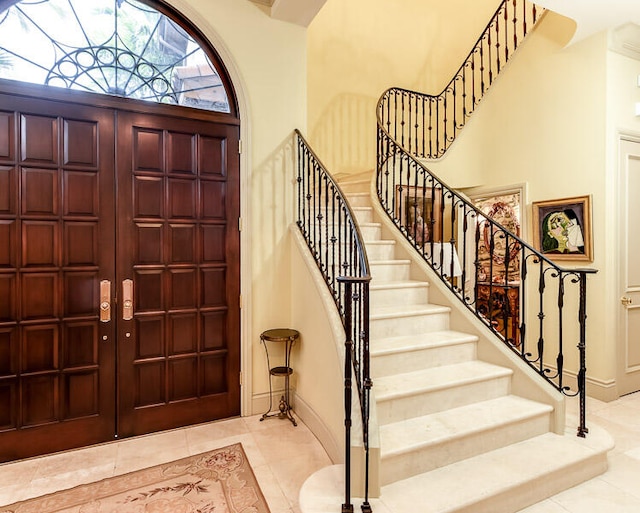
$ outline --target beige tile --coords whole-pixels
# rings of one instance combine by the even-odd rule
[[[189,454],[192,455],[212,450],[239,442],[245,444],[247,440],[254,440],[242,419],[232,419],[232,420],[201,425],[185,428],[185,433]]]
[[[609,456],[609,469],[600,479],[634,496],[638,499],[638,511],[640,511],[640,459],[623,454],[614,454]]]
[[[0,492],[6,487],[22,485],[31,481],[41,463],[44,458],[35,458],[33,459],[25,460],[14,463],[7,463],[0,465]]]
[[[25,488],[17,485],[13,485],[11,486],[4,486],[0,487],[0,507],[5,506],[24,499],[25,497],[19,493],[19,492]]]
[[[640,501],[637,497],[625,492],[619,488],[608,483],[599,477],[588,482],[561,493],[552,498],[553,502],[558,504],[571,513],[637,513],[640,509]]]
[[[166,432],[127,439],[119,441],[117,445],[117,454],[115,464],[115,474],[121,474],[149,467],[185,457],[189,455],[186,433],[184,429],[179,429]]]
[[[567,513],[567,510],[558,504],[551,500],[545,500],[527,508],[521,510],[517,513]]]
[[[277,479],[268,464],[254,467],[252,463],[252,468],[265,498],[270,509],[271,513],[290,513],[292,510],[291,498],[286,496],[281,488]]]

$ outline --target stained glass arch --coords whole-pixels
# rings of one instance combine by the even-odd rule
[[[219,60],[204,49],[199,36],[187,30],[164,10],[155,9],[150,2],[138,0],[24,0],[4,2],[0,1],[0,77],[8,79],[168,104],[172,104],[225,113],[234,113],[233,96],[226,74]]]

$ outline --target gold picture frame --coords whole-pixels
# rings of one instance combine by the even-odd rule
[[[441,207],[442,203],[442,190],[429,187],[401,186],[397,185],[396,190],[395,207],[394,212],[395,216],[406,229],[410,236],[414,238],[420,246],[428,242],[441,242],[442,232]]]
[[[582,196],[543,201],[532,202],[533,216],[533,238],[534,246],[544,255],[553,260],[593,261],[592,223],[591,212],[591,195]]]

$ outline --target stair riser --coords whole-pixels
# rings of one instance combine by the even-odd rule
[[[334,234],[338,239],[340,234],[344,235],[345,230],[347,229],[348,225],[338,220],[329,219],[327,223],[327,219],[323,218],[324,219],[320,222],[315,221],[310,223],[306,222],[303,223],[303,227],[306,231],[310,231],[314,233],[318,233],[324,237],[327,230],[330,238]],[[367,241],[367,240],[371,241],[380,240],[381,236],[381,227],[377,225],[359,225],[360,231],[364,240]]]
[[[369,208],[369,209],[364,210],[360,210],[356,209],[354,212],[358,223],[371,223],[373,219],[373,210]]]
[[[390,400],[377,400],[378,423],[382,425],[409,419],[471,404],[503,396],[509,393],[510,383],[510,376],[504,376],[480,382],[461,385],[439,390],[427,392]]]
[[[353,193],[368,192],[371,186],[369,181],[365,181],[361,182],[347,182],[339,183],[340,188],[342,192],[346,194]]]
[[[313,210],[313,216],[316,220],[320,214],[323,220],[329,220],[332,224],[337,224],[344,220],[346,217],[341,209],[332,210],[331,208],[328,209],[323,206]],[[372,222],[373,214],[373,209],[370,207],[352,207],[357,222],[362,223],[368,223]]]
[[[468,503],[454,509],[450,509],[447,513],[510,513],[521,510],[598,476],[607,471],[608,463],[606,453],[598,453],[588,459],[582,460],[564,468],[538,476],[533,480],[519,484],[504,491],[484,498],[478,496],[478,502]]]
[[[471,433],[466,436],[421,448],[409,453],[388,456],[382,455],[381,468],[381,485],[386,485],[404,479],[483,453],[502,447],[548,432],[550,425],[550,418],[548,414],[544,414],[507,425],[501,425],[485,431]]]
[[[365,207],[371,206],[371,200],[369,194],[349,194],[347,196],[347,200],[352,207],[357,206],[367,206]]]
[[[390,263],[382,264],[374,262],[370,262],[370,267],[372,278],[376,283],[380,283],[392,281],[405,281],[410,279],[410,263]]]
[[[365,241],[370,240],[381,240],[381,226],[377,225],[378,226],[371,226],[359,224],[359,228],[362,236]]]
[[[475,343],[470,342],[468,343],[460,344],[403,352],[381,355],[374,355],[371,360],[371,367],[374,378],[415,371],[423,369],[466,362],[475,359],[476,355],[476,347]]]
[[[368,258],[370,262],[377,260],[390,260],[394,259],[395,255],[395,243],[381,244],[365,244]]]
[[[417,314],[419,315],[382,319],[371,319],[370,324],[370,334],[371,339],[410,335],[416,335],[429,332],[445,330],[449,328],[449,312],[441,312],[430,314]]]
[[[427,304],[429,301],[429,287],[425,284],[424,286],[416,287],[401,287],[390,289],[377,289],[371,290],[370,299],[373,311],[377,307],[391,306],[403,304],[410,305]]]

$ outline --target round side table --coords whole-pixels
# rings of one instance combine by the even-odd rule
[[[283,328],[266,330],[260,335],[261,342],[264,346],[267,360],[267,364],[269,371],[269,409],[261,416],[260,421],[270,417],[287,418],[297,427],[297,424],[291,413],[289,379],[293,371],[290,364],[291,351],[295,342],[299,337],[299,332],[293,329]],[[279,366],[271,367],[268,347],[267,342],[279,344],[284,344],[284,366]],[[272,413],[273,403],[272,380],[274,376],[277,377],[284,377],[284,394],[281,398],[278,406],[278,410]]]

